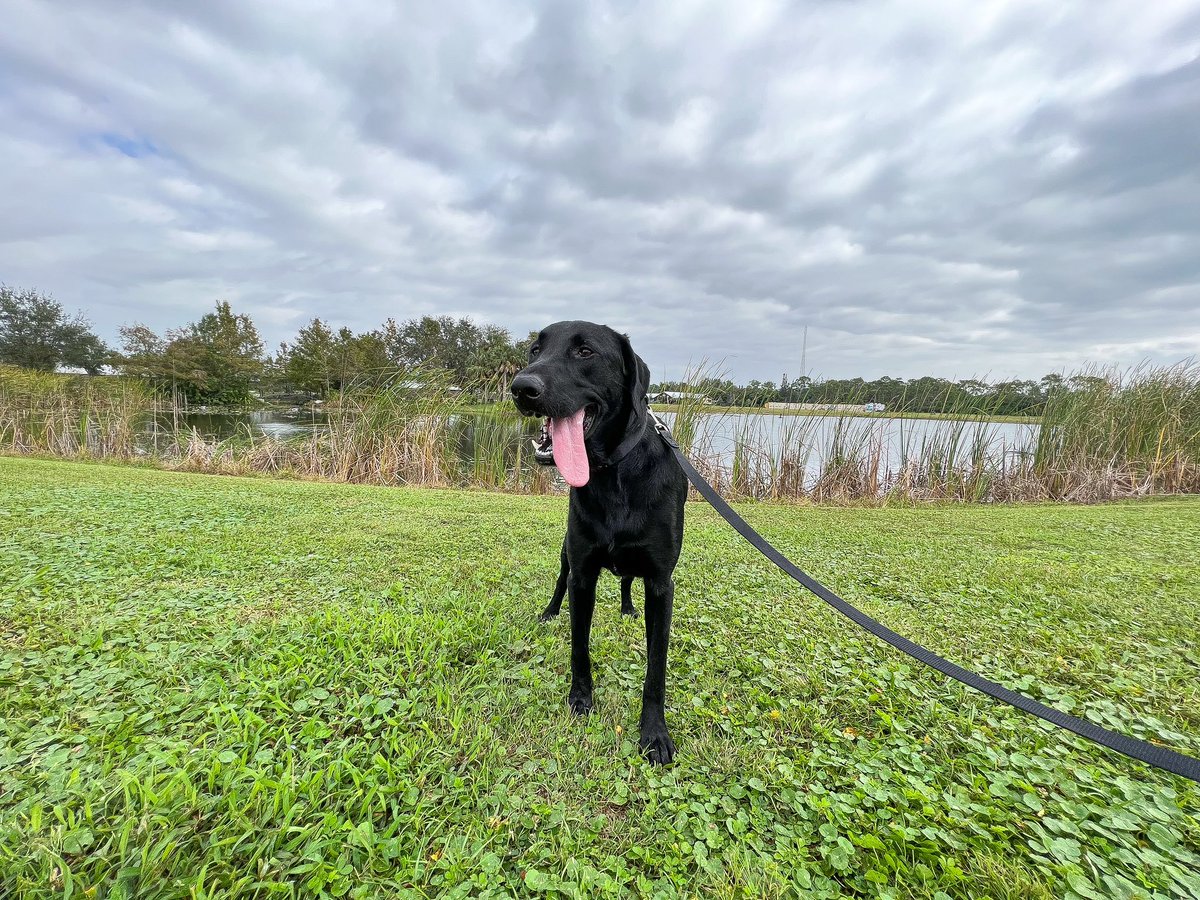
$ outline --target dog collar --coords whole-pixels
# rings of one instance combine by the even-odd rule
[[[610,468],[618,463],[641,441],[646,429],[648,416],[644,414],[638,416],[639,426],[636,430],[627,435],[612,454],[608,456],[605,462],[596,464],[592,467],[598,470]]]

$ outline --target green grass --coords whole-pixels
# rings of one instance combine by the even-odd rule
[[[667,771],[644,764],[634,749],[644,654],[640,623],[620,619],[616,578],[604,578],[593,637],[598,713],[581,722],[566,713],[567,625],[535,623],[554,580],[566,499],[234,478],[28,459],[0,459],[0,894],[6,897],[593,896],[1085,898],[1200,896],[1200,790],[969,693],[863,635],[762,561],[705,506],[690,504],[670,657],[668,714],[681,759]],[[1105,725],[1200,754],[1200,607],[1197,602],[1200,500],[1180,499],[1094,506],[859,508],[747,505],[746,516],[800,564],[889,625],[968,666]]]

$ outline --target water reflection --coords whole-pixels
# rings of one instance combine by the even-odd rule
[[[187,412],[176,417],[164,416],[158,418],[156,425],[160,430],[168,432],[174,428],[186,431],[194,430],[205,439],[219,441],[237,437],[255,437],[264,436],[283,440],[310,434],[328,425],[328,415],[322,411],[294,407],[282,409],[268,409],[237,412]]]

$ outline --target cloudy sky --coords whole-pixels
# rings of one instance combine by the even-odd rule
[[[1030,377],[1092,363],[1170,362],[1200,351],[1200,5],[1195,0],[1011,2],[802,0],[798,2],[417,3],[94,0],[3,0],[0,73],[0,282],[48,291],[70,309],[82,308],[109,341],[120,324],[141,321],[160,329],[196,319],[221,297],[253,317],[271,347],[314,316],[359,330],[425,314],[467,315],[523,333],[562,318],[593,318],[628,332],[658,378],[706,357],[740,380],[798,375],[804,326],[813,375]]]

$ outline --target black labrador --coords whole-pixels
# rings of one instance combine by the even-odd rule
[[[545,327],[531,346],[528,365],[513,379],[511,390],[518,410],[525,415],[546,418],[536,453],[539,461],[555,464],[571,487],[563,569],[570,600],[571,640],[571,684],[567,702],[574,714],[588,714],[594,703],[589,645],[597,579],[605,567],[625,580],[643,578],[647,660],[638,745],[651,762],[665,764],[674,760],[675,747],[667,729],[664,714],[666,664],[674,591],[672,574],[681,552],[687,480],[668,447],[655,431],[646,401],[650,370],[626,337],[603,325],[571,320]],[[553,600],[545,613],[557,612]]]

